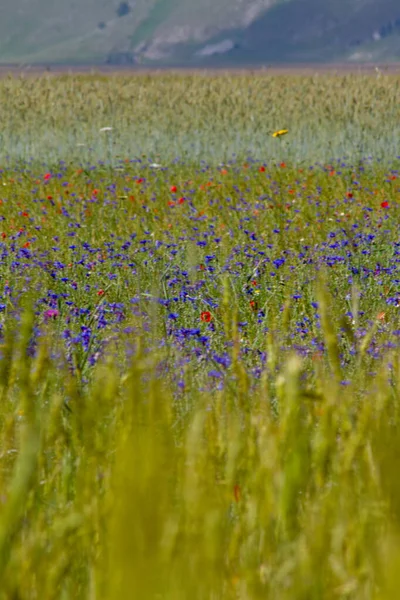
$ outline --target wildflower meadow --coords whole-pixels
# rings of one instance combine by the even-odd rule
[[[4,77],[0,86],[0,599],[164,599],[394,600],[399,597],[400,535],[400,171],[400,76],[377,72],[372,75],[189,74],[83,75]]]

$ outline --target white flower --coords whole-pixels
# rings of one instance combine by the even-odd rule
[[[148,165],[150,166],[148,167],[156,169],[162,168],[162,165],[161,165],[157,163],[152,163]]]
[[[103,127],[98,131],[103,132],[109,132],[113,130],[113,127]]]

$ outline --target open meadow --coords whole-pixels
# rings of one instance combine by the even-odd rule
[[[50,75],[0,78],[0,599],[77,600],[163,599],[398,600],[400,585],[400,162],[400,74],[235,74]]]

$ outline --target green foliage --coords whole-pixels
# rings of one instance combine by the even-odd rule
[[[0,175],[1,253],[0,276],[2,285],[0,369],[0,599],[207,599],[396,600],[399,586],[400,494],[397,462],[400,450],[400,389],[399,312],[394,277],[394,243],[398,243],[398,178],[389,179],[387,164],[396,158],[389,145],[396,127],[398,78],[231,78],[161,76],[157,78],[53,78],[1,81],[0,92],[4,160]],[[202,296],[214,298],[211,334],[195,306],[177,300],[176,327],[200,327],[210,335],[211,352],[228,352],[230,361],[222,386],[214,385],[199,362],[191,359],[182,367],[184,391],[176,385],[175,366],[182,353],[194,354],[187,338],[180,354],[165,332],[168,309],[152,300],[175,294],[165,282],[179,268],[193,285],[204,277]],[[89,363],[96,346],[68,345],[62,335],[67,323],[73,337],[96,322],[105,302],[127,306],[135,295],[139,307],[120,324],[99,329],[104,352],[95,365]],[[383,162],[310,166],[311,158],[321,154],[336,130],[350,143],[352,130],[373,151],[385,157]],[[152,160],[166,164],[184,144],[179,132],[200,140],[199,151],[215,144],[211,164],[237,135],[241,152],[236,163],[195,167],[196,154],[167,168],[150,167]],[[288,257],[275,274],[254,266],[249,231],[272,257]],[[268,167],[240,160],[248,155],[242,141],[257,135],[260,143],[253,152],[275,158]],[[317,273],[317,259],[333,240],[341,242],[331,252],[347,259]],[[199,237],[207,232],[211,222],[214,233],[208,249],[198,245],[186,232],[195,224]],[[327,350],[299,356],[303,337],[315,339]],[[49,286],[57,299],[57,319],[43,317]],[[94,149],[79,162],[74,142],[91,137]],[[97,247],[89,270],[81,257],[83,243]],[[253,355],[266,351],[266,362],[258,378],[249,375],[258,364]],[[223,268],[230,256],[244,267],[234,274]],[[213,251],[213,278],[205,278],[202,268]],[[35,158],[29,165],[13,160],[27,150]],[[286,125],[290,132],[276,141],[269,133]],[[363,280],[360,273],[379,264],[379,273]],[[249,303],[251,297],[264,312],[261,322]],[[141,145],[150,156],[132,160]],[[136,233],[136,245],[123,249],[123,245]],[[176,240],[175,255],[165,246]],[[47,152],[53,162],[40,164]],[[296,323],[309,316],[307,328]],[[303,144],[308,127],[310,147]],[[94,164],[93,154],[107,163]],[[143,238],[149,250],[141,253]]]

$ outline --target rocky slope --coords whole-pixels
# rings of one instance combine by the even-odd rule
[[[0,63],[85,63],[183,65],[253,64],[282,62],[385,61],[400,60],[400,0],[332,0],[325,2],[318,0],[130,0],[126,1],[98,0],[2,0],[0,8]]]

